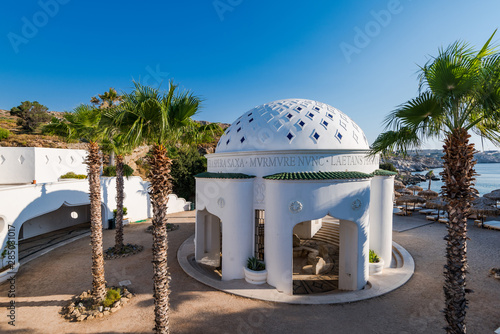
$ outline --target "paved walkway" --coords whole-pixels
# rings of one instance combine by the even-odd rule
[[[172,278],[171,311],[170,322],[173,333],[233,334],[242,333],[385,333],[410,334],[421,333],[443,333],[444,319],[439,311],[443,308],[442,285],[442,270],[444,262],[444,245],[445,226],[438,223],[419,227],[402,232],[394,232],[394,240],[411,253],[416,263],[415,273],[408,283],[397,290],[383,296],[368,300],[349,304],[333,305],[292,305],[252,300],[224,293],[204,285],[186,275],[177,262],[175,254],[184,240],[194,233],[193,213],[171,214],[171,221],[180,225],[180,229],[169,234],[169,262]],[[106,318],[77,323],[65,322],[58,313],[71,296],[91,288],[89,237],[85,237],[42,256],[21,267],[15,283],[16,297],[16,327],[7,325],[8,284],[0,284],[0,333],[151,333],[153,325],[151,243],[152,235],[144,232],[149,223],[128,225],[125,229],[125,241],[144,245],[146,250],[134,256],[106,262],[106,278],[110,286],[127,279],[132,282],[131,288],[137,295],[126,307]],[[500,267],[500,232],[470,226],[468,287],[476,292],[469,296],[470,300],[467,317],[469,333],[491,333],[500,326],[500,281],[487,276],[490,267]],[[104,233],[104,247],[113,245],[114,231],[107,229]],[[418,217],[395,217],[399,224],[412,223],[405,218],[424,219]],[[192,218],[175,219],[180,216]]]

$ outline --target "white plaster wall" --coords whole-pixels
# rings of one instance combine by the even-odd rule
[[[293,233],[298,235],[301,239],[303,238],[308,239],[312,238],[322,226],[322,220],[320,219],[316,219],[318,220],[314,220],[298,223],[300,224],[295,225],[294,230],[293,228]]]
[[[90,203],[89,205],[79,206],[68,206],[64,205],[55,211],[50,212],[26,221],[22,225],[22,235],[23,239],[29,238],[64,228],[83,223],[90,222]],[[78,215],[75,219],[70,216],[73,211]]]
[[[35,172],[34,165],[35,157],[34,148],[1,147],[0,148],[0,184],[14,184],[31,183],[35,178]]]
[[[8,228],[11,224],[16,234],[16,242],[22,224],[35,218],[57,210],[63,205],[72,206],[89,205],[89,187],[87,179],[70,181],[7,187],[0,188],[0,210],[1,216],[5,223],[0,231],[0,246],[5,245]],[[151,217],[151,207],[147,190],[149,183],[144,181],[139,177],[131,177],[125,180],[125,191],[126,197],[123,204],[128,208],[128,217],[133,221],[144,219]],[[103,178],[101,182],[103,211],[103,227],[108,228],[108,219],[112,218],[112,210],[116,208],[116,191],[115,178]],[[41,234],[47,230],[40,229]]]
[[[183,198],[179,198],[178,196],[174,194],[169,194],[168,197],[167,214],[176,213],[178,212],[189,211],[191,206],[191,202],[187,201]]]
[[[87,152],[83,150],[55,149],[49,148],[19,147],[0,147],[0,184],[21,184],[32,183],[34,179],[38,183],[55,182],[62,175],[71,171],[77,174],[86,174],[86,166],[83,162]]]
[[[253,196],[254,190],[253,179],[210,179],[196,178],[196,207],[198,212],[205,209],[210,213],[218,217],[222,222],[222,280],[228,280],[244,278],[244,266],[246,265],[247,259],[253,255],[254,216],[253,203]],[[195,252],[200,257],[200,250],[205,248],[204,235],[202,225],[204,223],[202,219],[203,215],[197,215],[195,245]]]
[[[364,287],[368,278],[368,242],[370,187],[370,179],[347,181],[328,180],[322,181],[282,181],[266,180],[266,213],[265,236],[265,260],[268,273],[268,283],[283,292],[289,294],[293,294],[292,271],[293,260],[292,235],[294,226],[300,222],[321,218],[329,214],[334,217],[352,222],[356,227],[356,234],[352,229],[352,225],[344,224],[344,230],[351,231],[345,235],[348,240],[340,243],[341,251],[345,258],[345,264],[350,262],[351,266],[341,265],[339,275],[339,288],[345,290],[357,290]],[[302,203],[302,211],[294,213],[290,209],[290,205],[296,201]],[[355,252],[349,248],[353,243],[357,246]]]
[[[394,176],[373,176],[371,184],[370,215],[370,249],[374,250],[384,261],[384,266],[389,268],[392,258],[392,237],[393,215],[393,208]]]

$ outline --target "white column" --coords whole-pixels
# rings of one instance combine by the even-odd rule
[[[231,179],[225,181],[224,192],[222,196],[216,200],[218,206],[224,206],[221,208],[222,216],[222,280],[240,279],[244,278],[244,268],[249,257],[253,255],[254,214],[253,205],[253,179]]]
[[[287,191],[286,184],[275,181],[268,181],[266,184],[266,197],[265,201],[266,207],[266,217],[264,239],[264,248],[266,268],[268,272],[267,282],[281,292],[291,295],[293,294],[293,280],[292,276],[293,260],[293,230],[294,224],[290,220],[290,214],[287,196],[282,192]]]
[[[371,181],[370,202],[370,219],[369,242],[369,248],[375,251],[384,261],[384,267],[390,267],[392,256],[392,236],[393,214],[393,202],[394,176],[374,176]]]
[[[368,278],[368,255],[367,224],[363,221],[359,225],[351,221],[344,220],[340,220],[340,238],[339,261],[339,290],[360,290],[365,286]]]

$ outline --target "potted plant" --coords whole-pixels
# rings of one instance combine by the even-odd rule
[[[262,284],[267,282],[267,271],[265,268],[265,263],[259,260],[255,257],[250,257],[247,261],[247,265],[244,269],[245,275],[245,279],[248,283],[255,284]]]
[[[377,275],[381,274],[384,266],[384,260],[377,255],[373,250],[369,250],[369,275]]]
[[[129,224],[129,219],[125,217],[127,213],[128,212],[127,207],[123,207],[123,225],[125,225]],[[112,224],[114,229],[116,226],[116,221],[117,209],[114,209],[113,212],[113,219]]]

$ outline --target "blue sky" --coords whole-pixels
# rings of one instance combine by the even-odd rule
[[[257,0],[113,1],[41,0],[3,2],[0,16],[0,109],[9,109],[25,100],[37,100],[55,111],[70,111],[80,103],[88,103],[91,97],[112,87],[120,91],[130,91],[133,79],[156,87],[161,82],[166,89],[169,78],[204,98],[202,112],[195,118],[209,121],[230,123],[241,114],[257,105],[283,98],[307,98],[327,103],[345,112],[364,130],[371,143],[383,129],[382,122],[385,116],[399,104],[417,95],[417,64],[422,64],[441,47],[460,39],[480,47],[500,24],[500,4],[497,0],[477,1],[386,0],[382,1],[269,1]],[[429,143],[426,147],[439,147],[439,143]],[[494,41],[500,45],[500,32]]]

